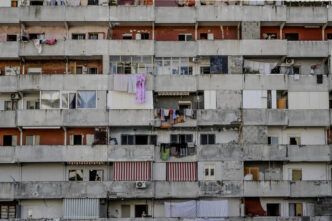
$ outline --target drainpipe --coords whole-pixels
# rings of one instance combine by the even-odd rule
[[[237,26],[237,40],[240,40],[240,32],[241,26],[241,22],[239,22]],[[241,2],[242,2],[242,1],[241,0]]]
[[[156,23],[152,22],[152,39],[154,42],[155,38],[155,24]]]
[[[18,129],[20,132],[20,146],[23,146],[23,129],[20,127],[18,127]]]
[[[63,127],[64,133],[64,145],[67,146],[67,128],[65,127]]]
[[[285,22],[282,22],[280,26],[280,35],[279,33],[280,37],[280,40],[284,39],[283,38],[283,29],[285,25]]]
[[[325,41],[325,30],[327,26],[327,23],[325,23],[322,27],[322,40]]]
[[[69,72],[68,71],[68,64],[69,60],[67,56],[65,59],[65,67],[66,71],[65,69],[65,73],[67,76]]]
[[[195,41],[199,40],[198,39],[198,22],[196,22],[195,25]]]

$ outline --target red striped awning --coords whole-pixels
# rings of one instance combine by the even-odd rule
[[[181,182],[188,181],[196,181],[197,179],[197,163],[193,162],[170,162],[168,163],[167,164],[167,180],[170,181],[183,181]]]
[[[114,162],[113,168],[114,174],[114,181],[149,181],[151,176],[151,163],[149,162]]]

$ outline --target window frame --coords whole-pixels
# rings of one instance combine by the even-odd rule
[[[215,164],[205,164],[204,167],[204,180],[214,180],[216,179],[215,174]]]
[[[84,169],[68,169],[68,181],[75,182],[80,182],[84,181]],[[75,180],[71,180],[70,177],[70,173],[72,172],[75,171]],[[81,180],[78,180],[77,177],[78,174],[77,171],[81,171],[82,175],[82,176]]]
[[[211,133],[202,133],[204,134],[200,134],[200,144],[203,145],[211,145],[216,144],[216,138],[215,134]],[[205,144],[201,142],[204,140],[202,140],[203,136],[206,136],[206,142]],[[209,141],[212,139],[213,139],[213,142]]]

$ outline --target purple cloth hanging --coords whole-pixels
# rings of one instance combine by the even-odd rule
[[[146,91],[146,87],[145,83],[146,79],[146,74],[137,74],[136,77],[136,103],[145,103],[146,101],[145,93]]]

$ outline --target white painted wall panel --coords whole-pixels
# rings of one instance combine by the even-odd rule
[[[324,163],[292,163],[290,164],[285,164],[283,167],[283,180],[290,180],[291,178],[291,170],[289,169],[302,169],[302,180],[327,180],[327,165]]]
[[[22,167],[22,181],[64,181],[64,165],[62,164],[23,164]]]
[[[111,91],[109,91],[107,97],[107,108],[110,109],[153,109],[153,95],[152,91],[146,91],[146,102],[142,104],[138,103],[136,103],[136,95],[123,92]]]
[[[288,95],[288,99],[289,109],[329,109],[329,93],[327,92],[289,92]]]
[[[263,106],[262,98],[262,94],[263,95],[261,90],[243,90],[243,108],[266,108],[266,106]]]

